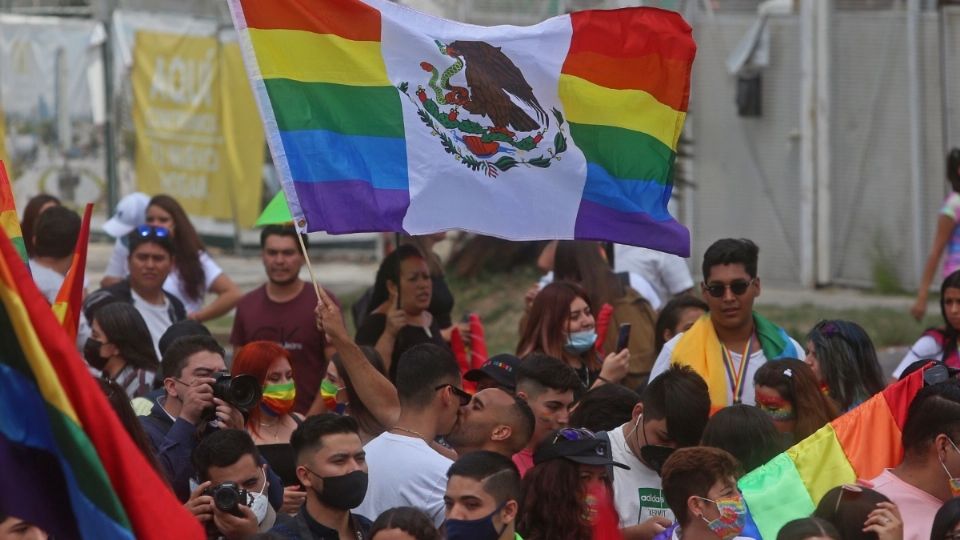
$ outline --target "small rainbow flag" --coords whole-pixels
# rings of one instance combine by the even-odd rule
[[[76,341],[83,296],[85,269],[90,227],[90,221],[93,207],[93,203],[88,203],[85,207],[83,218],[72,261],[52,308],[56,317],[66,332],[71,341]]]
[[[118,539],[205,538],[201,525],[179,502],[136,447],[50,309],[48,303],[35,286],[9,238],[0,233],[0,340],[3,344],[0,367],[0,512],[35,524],[57,538]]]
[[[901,433],[911,401],[924,384],[922,369],[884,390],[856,408],[836,419],[771,461],[740,479],[739,486],[752,517],[764,539],[775,539],[781,527],[789,521],[811,515],[824,494],[834,487],[861,479],[869,480],[877,476],[886,468],[892,468],[899,464],[903,455]]]
[[[691,69],[696,49],[689,25],[675,12],[650,8],[586,11],[560,16],[530,27],[479,27],[432,17],[385,0],[229,0],[270,146],[294,220],[305,230],[330,232],[395,231],[422,234],[456,228],[512,239],[596,239],[639,245],[688,256],[690,234],[668,212],[677,147],[688,105]]]
[[[19,220],[16,209],[16,205],[11,183],[5,167],[4,161],[0,160],[0,225],[6,235],[11,241],[15,247],[22,261],[27,264],[29,260],[25,247]]]

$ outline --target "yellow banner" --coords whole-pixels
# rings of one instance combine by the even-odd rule
[[[264,135],[257,109],[244,69],[237,43],[218,44],[217,38],[139,31],[135,36],[133,80],[137,189],[150,194],[166,193],[175,197],[192,216],[202,216],[232,221],[235,206],[240,226],[251,227],[261,209],[262,173],[264,154]]]

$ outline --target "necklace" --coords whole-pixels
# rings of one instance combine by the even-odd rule
[[[260,426],[265,427],[276,427],[273,431],[273,440],[279,440],[279,431],[283,423],[279,417],[275,422],[268,423],[261,421],[259,422]]]
[[[416,431],[397,426],[392,428],[391,429],[391,430],[400,431],[402,431],[416,436],[426,441],[426,437],[420,433]]]

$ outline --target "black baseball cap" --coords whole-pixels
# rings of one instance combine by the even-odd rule
[[[515,391],[516,383],[516,369],[520,362],[519,358],[511,354],[499,354],[490,358],[479,368],[471,369],[464,374],[464,378],[469,381],[478,382],[484,376],[492,378],[499,386],[511,392]]]
[[[553,459],[562,458],[581,464],[605,466],[614,466],[629,470],[628,466],[613,460],[609,441],[599,438],[591,431],[580,428],[565,428],[551,434],[538,448],[534,455],[534,464],[539,464]]]

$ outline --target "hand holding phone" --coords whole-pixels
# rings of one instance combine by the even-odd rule
[[[618,337],[616,347],[617,354],[627,347],[629,340],[631,328],[631,323],[622,323],[619,327]]]

